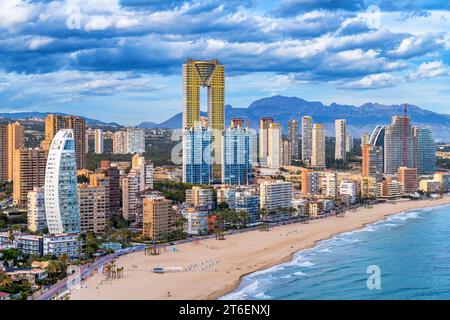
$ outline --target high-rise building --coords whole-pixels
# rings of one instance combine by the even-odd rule
[[[244,119],[242,118],[232,118],[230,124],[230,128],[243,128],[245,127],[244,123]]]
[[[385,127],[383,126],[376,126],[369,138],[369,144],[374,146],[381,147],[383,151],[383,155],[382,156],[383,160],[382,165],[383,171],[384,173],[384,151],[385,131]]]
[[[64,129],[73,129],[73,137],[75,145],[76,163],[77,169],[81,169],[85,168],[86,162],[86,152],[87,148],[86,131],[86,126],[85,119],[81,117],[69,115],[70,116],[53,114],[49,114],[45,120],[45,140],[42,142],[41,147],[46,150],[49,150],[51,144],[55,136],[59,130]]]
[[[402,187],[402,192],[406,194],[411,194],[416,192],[418,188],[418,182],[417,169],[413,168],[399,167],[397,173],[397,178],[400,183],[401,183]]]
[[[9,181],[13,180],[13,175],[16,152],[15,151],[24,147],[24,127],[18,122],[14,123],[9,123],[7,126],[7,177]]]
[[[78,187],[78,203],[80,214],[80,224],[82,233],[91,233],[100,234],[104,232],[107,224],[107,219],[108,215],[107,210],[109,206],[109,196],[107,187],[103,186],[92,186],[85,184],[80,184]]]
[[[236,187],[228,185],[222,185],[221,187],[217,189],[217,204],[226,203],[231,208],[235,208],[236,204]]]
[[[312,131],[313,127],[312,118],[311,116],[303,116],[302,119],[302,161],[309,164],[311,162],[312,150]]]
[[[293,119],[288,122],[288,138],[291,142],[292,156],[293,159],[298,159],[300,158],[299,151],[299,142],[298,125],[298,121],[295,119]]]
[[[35,187],[33,190],[28,192],[28,199],[27,201],[28,205],[27,218],[28,226],[28,230],[35,232],[43,232],[47,227],[46,216],[45,211],[45,207],[44,188],[40,187]]]
[[[280,123],[270,123],[269,127],[267,131],[268,144],[267,167],[274,169],[278,169],[280,167],[282,159],[282,131]]]
[[[354,145],[353,136],[349,133],[348,132],[345,136],[345,152],[347,152],[349,153],[353,151]]]
[[[167,237],[172,230],[175,220],[175,214],[171,208],[172,202],[162,196],[154,195],[148,195],[143,198],[142,204],[143,226],[143,236],[155,240],[163,239]]]
[[[140,191],[139,175],[136,171],[132,169],[126,176],[122,178],[122,215],[125,220],[133,223],[136,221],[137,211],[137,203],[138,194]]]
[[[332,198],[336,198],[338,195],[338,181],[337,174],[338,173],[330,171],[332,172],[324,172],[321,176],[321,186],[320,188],[322,193],[325,197]],[[315,177],[313,176],[309,176],[311,177],[308,177],[311,182],[313,182]],[[316,191],[317,193],[317,190],[310,190],[312,191]],[[313,183],[309,183],[313,185],[315,184]]]
[[[223,130],[225,117],[224,114],[224,95],[225,83],[224,66],[218,60],[204,61],[188,59],[183,65],[183,129],[188,129],[193,128],[196,122],[200,120],[200,87],[207,87],[208,91],[208,126],[212,129]]]
[[[284,165],[291,165],[292,159],[292,145],[291,140],[287,139],[283,139],[282,144],[282,148],[281,146],[282,151],[281,164]]]
[[[204,208],[208,210],[212,210],[214,207],[214,200],[213,193],[212,189],[208,188],[203,188],[198,186],[194,186],[190,189],[186,189],[186,203],[191,205],[195,207],[200,207]]]
[[[211,144],[212,142],[212,131],[204,127],[198,125],[194,127],[183,131],[183,182],[197,184],[211,184],[213,175],[212,156]]]
[[[91,178],[97,176],[93,174],[90,178],[90,186],[108,186],[109,197],[109,204],[107,212],[111,218],[118,215],[120,208],[120,173],[118,168],[111,166],[111,162],[107,160],[102,160],[100,164],[100,168],[96,171],[101,175],[98,183],[95,178]]]
[[[363,133],[361,136],[361,144],[360,142],[361,149],[364,144],[370,144],[370,137],[368,133]]]
[[[335,159],[337,160],[341,160],[346,163],[346,138],[347,134],[346,127],[346,120],[344,119],[339,119],[335,120]]]
[[[94,134],[94,145],[95,153],[97,154],[101,154],[104,152],[103,141],[103,130],[101,129],[95,129]]]
[[[15,205],[20,206],[25,206],[27,203],[28,192],[33,190],[36,187],[43,187],[45,183],[45,177],[47,157],[48,153],[46,150],[38,149],[16,149],[14,157],[13,186],[13,200]]]
[[[414,154],[414,167],[417,168],[419,174],[428,174],[433,173],[436,169],[436,146],[433,138],[430,129],[424,128],[413,127]]]
[[[45,203],[47,223],[50,234],[72,234],[80,232],[80,214],[78,205],[76,163],[76,151],[74,129],[61,129],[56,133],[50,146],[45,175]]]
[[[269,149],[268,144],[269,139],[268,138],[268,131],[270,126],[273,122],[273,118],[267,117],[260,119],[259,140],[259,160],[260,164],[264,166],[267,165],[267,161]]]
[[[311,162],[311,166],[316,167],[325,167],[325,129],[323,124],[314,124],[312,131],[312,143]]]
[[[383,174],[383,151],[382,147],[378,146],[374,146],[369,144],[364,144],[362,147],[362,177],[374,177],[377,181],[381,181]]]
[[[301,190],[303,195],[316,195],[320,194],[320,172],[316,172],[309,169],[302,169],[302,185]]]
[[[0,183],[2,183],[8,180],[8,171],[7,169],[8,157],[7,132],[8,134],[7,125],[4,125],[0,124]]]
[[[145,130],[141,128],[128,128],[126,133],[127,135],[127,153],[132,154],[141,154],[145,152]]]
[[[127,154],[128,152],[128,142],[127,131],[115,131],[113,135],[113,154]]]
[[[287,182],[279,180],[275,181],[264,181],[260,186],[260,208],[265,208],[266,212],[270,212],[282,208],[291,208],[292,204],[293,185],[291,182]]]
[[[414,155],[413,151],[414,149],[412,135],[412,131],[409,117],[399,116],[393,116],[391,125],[386,126],[385,132],[384,155],[384,169],[387,174],[395,174],[400,166],[404,166],[410,168],[414,167]]]
[[[223,146],[222,173],[221,175],[223,184],[250,184],[252,180],[252,163],[253,137],[249,130],[249,129],[236,125],[236,126],[225,130],[223,136]]]

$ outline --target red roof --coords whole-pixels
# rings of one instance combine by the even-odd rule
[[[10,295],[9,293],[4,292],[0,292],[0,298],[6,297]]]

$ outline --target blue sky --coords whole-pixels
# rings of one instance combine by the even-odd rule
[[[71,113],[131,125],[146,121],[160,122],[181,111],[181,65],[188,56],[198,59],[219,59],[226,67],[226,103],[238,107],[245,107],[256,99],[278,94],[300,97],[309,100],[359,105],[368,102],[395,104],[407,102],[441,113],[450,113],[450,5],[448,1],[418,0],[391,1],[339,0],[285,0],[277,1],[231,0],[224,1],[212,0],[187,1],[179,0],[72,0],[60,1],[37,0],[0,0],[0,112],[43,111]]]

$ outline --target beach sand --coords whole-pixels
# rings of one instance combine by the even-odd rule
[[[344,218],[331,217],[314,220],[306,224],[298,223],[270,228],[270,231],[253,231],[227,236],[225,240],[217,240],[213,239],[203,240],[198,243],[189,243],[177,245],[175,252],[172,246],[158,256],[146,256],[143,251],[123,256],[116,261],[117,267],[124,267],[124,277],[120,279],[111,281],[106,284],[100,284],[105,277],[101,275],[95,275],[83,283],[83,287],[75,290],[70,295],[71,300],[90,299],[216,299],[234,290],[239,285],[241,276],[291,260],[293,254],[300,250],[314,246],[316,241],[327,239],[339,233],[360,229],[366,224],[382,220],[385,216],[416,208],[427,207],[450,203],[450,196],[441,199],[416,201],[402,200],[395,203],[389,203],[376,205],[371,209],[361,208],[356,211],[348,211]],[[153,267],[188,267],[194,264],[200,265],[196,271],[188,271],[176,273],[155,274],[151,271]],[[199,271],[202,262],[207,260],[217,262],[204,271]]]

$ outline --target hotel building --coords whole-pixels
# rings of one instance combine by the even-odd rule
[[[268,212],[273,211],[280,208],[288,208],[292,207],[292,203],[293,185],[291,182],[286,182],[279,180],[275,181],[264,181],[260,186],[260,208],[264,208]]]

